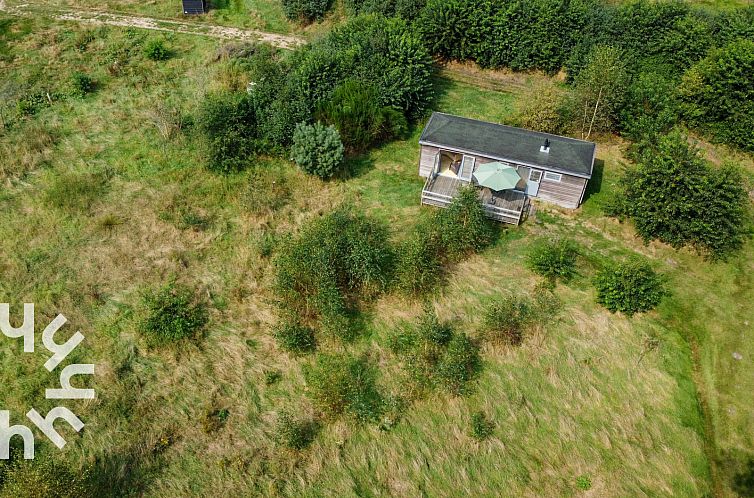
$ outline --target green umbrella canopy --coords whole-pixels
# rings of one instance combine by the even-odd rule
[[[521,178],[516,169],[508,165],[498,162],[491,162],[479,166],[474,173],[474,177],[480,185],[497,191],[501,190],[512,189],[518,184]]]

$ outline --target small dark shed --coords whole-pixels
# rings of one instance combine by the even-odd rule
[[[191,15],[202,14],[207,11],[207,4],[206,0],[182,0],[183,6],[183,13],[187,15]]]

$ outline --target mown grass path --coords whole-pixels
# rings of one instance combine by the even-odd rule
[[[55,7],[32,3],[26,3],[15,5],[8,5],[5,0],[0,0],[0,10],[15,16],[30,17],[45,17],[56,20],[86,24],[119,26],[210,37],[222,39],[244,41],[262,41],[283,49],[291,49],[305,43],[304,39],[298,37],[247,29],[192,22],[186,22],[134,15],[79,9],[71,9]]]

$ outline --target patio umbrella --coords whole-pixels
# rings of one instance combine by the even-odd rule
[[[497,191],[515,188],[521,179],[520,175],[515,168],[499,162],[492,162],[481,165],[477,168],[473,175],[480,186],[487,187],[493,190]]]

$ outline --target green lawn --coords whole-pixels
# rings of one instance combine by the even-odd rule
[[[219,87],[225,67],[213,58],[219,42],[181,35],[164,38],[176,55],[165,63],[146,60],[138,47],[154,34],[111,28],[83,32],[80,27],[0,18],[0,72],[9,76],[0,84],[7,103],[0,135],[2,157],[0,197],[0,302],[36,302],[39,324],[61,312],[86,335],[86,349],[75,359],[96,364],[96,402],[67,404],[88,424],[81,435],[62,429],[70,444],[61,453],[44,442],[41,450],[73,465],[91,465],[107,487],[153,496],[217,495],[352,496],[653,496],[703,496],[712,492],[711,459],[718,463],[725,492],[753,449],[754,344],[745,337],[754,320],[754,247],[750,244],[731,262],[712,264],[691,253],[637,240],[631,227],[600,215],[599,202],[609,196],[622,164],[621,145],[610,139],[599,141],[601,176],[581,211],[569,212],[539,204],[537,218],[519,228],[507,228],[492,248],[459,264],[432,303],[439,314],[473,336],[478,332],[480,305],[501,294],[533,292],[538,281],[522,261],[537,237],[571,236],[585,248],[578,279],[555,290],[564,305],[556,320],[536,331],[519,348],[484,348],[484,372],[469,397],[438,395],[410,405],[392,431],[344,420],[325,424],[311,449],[297,454],[278,448],[272,435],[276,415],[284,410],[312,413],[301,372],[302,362],[280,351],[269,333],[275,318],[271,297],[271,263],[259,246],[265,235],[296,232],[305,222],[345,202],[387,223],[395,240],[408,236],[424,208],[419,207],[418,125],[409,136],[357,159],[353,178],[326,183],[304,176],[284,160],[259,160],[249,172],[224,178],[202,169],[203,150],[191,123],[199,92]],[[212,303],[210,331],[200,343],[162,351],[147,350],[135,326],[141,293],[173,278],[201,289]],[[630,319],[607,312],[595,304],[590,278],[601,262],[640,252],[669,277],[673,293],[656,312]],[[421,304],[390,294],[363,311],[364,333],[346,350],[369,351],[381,368],[380,383],[389,391],[399,390],[398,361],[386,347],[387,339],[404,322],[421,314]],[[56,380],[40,371],[43,354],[21,355],[16,343],[4,339],[0,348],[3,405],[16,424],[31,405],[44,414],[55,404],[44,400],[43,390]],[[505,122],[521,96],[442,81],[435,109]],[[481,444],[468,436],[471,413],[482,408],[496,422],[493,436]],[[89,72],[97,84],[95,93],[82,99],[65,97],[74,70]],[[33,116],[12,120],[17,99],[42,92],[54,98]],[[207,431],[206,414],[224,407],[230,414],[223,428]],[[738,158],[754,174],[752,159],[715,148],[717,156]],[[281,382],[266,386],[265,371],[281,370]],[[282,185],[275,204],[261,184]],[[587,475],[592,489],[581,492],[575,482]]]

